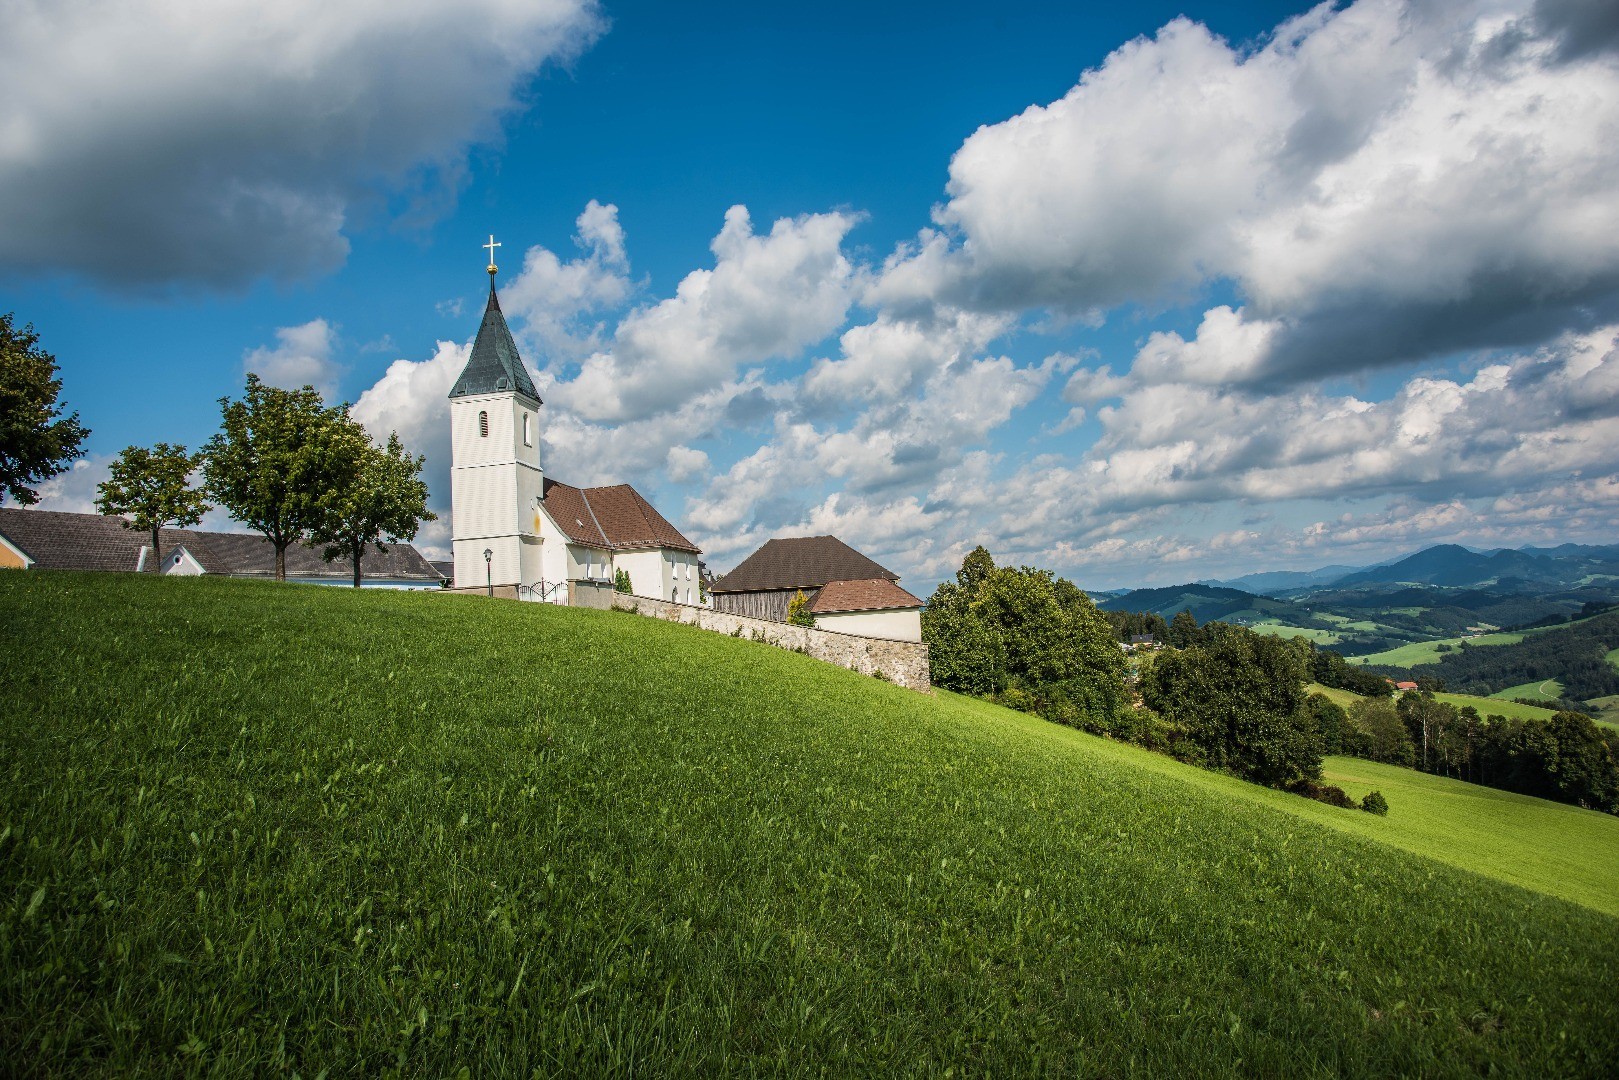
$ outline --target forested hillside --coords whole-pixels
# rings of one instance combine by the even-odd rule
[[[1467,693],[1488,694],[1519,684],[1547,680],[1559,680],[1567,698],[1583,701],[1619,693],[1619,671],[1607,657],[1619,644],[1619,612],[1615,612],[1527,636],[1515,644],[1472,648],[1464,640],[1455,651],[1444,654],[1438,662],[1410,667],[1408,677],[1441,679],[1448,689]]]

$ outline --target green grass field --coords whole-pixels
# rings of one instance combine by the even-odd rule
[[[1576,901],[1619,916],[1619,833],[1614,816],[1348,756],[1326,759],[1324,778],[1359,799],[1372,790],[1381,790],[1391,805],[1386,819],[1367,815],[1354,822],[1357,831],[1422,855]]]
[[[1378,653],[1348,658],[1350,663],[1383,665],[1408,668],[1420,664],[1437,663],[1442,655],[1437,646],[1446,645],[1457,649],[1464,640],[1471,647],[1514,644],[1522,640],[1525,634],[1518,632],[1485,634],[1467,638],[1459,637],[1430,641],[1412,643]]]
[[[1336,644],[1341,639],[1341,635],[1333,631],[1292,626],[1273,620],[1251,623],[1249,628],[1256,632],[1284,637],[1303,637],[1323,646]]]
[[[1593,711],[1594,718],[1597,723],[1612,727],[1619,728],[1619,695],[1614,695],[1601,698],[1594,699],[1587,703]]]
[[[1449,813],[1428,790],[1392,791],[1386,820],[1296,799],[965,698],[919,695],[773,648],[635,616],[424,594],[375,593],[207,579],[20,573],[0,575],[0,763],[0,1061],[21,1074],[413,1074],[1001,1073],[1251,1075],[1606,1075],[1619,1050],[1611,988],[1619,974],[1619,918],[1588,881],[1557,887],[1541,866],[1513,885],[1511,850],[1450,845],[1469,871],[1439,860]],[[1581,824],[1558,833],[1591,864],[1612,867],[1616,820],[1553,807]],[[1515,820],[1520,845],[1544,844],[1549,819],[1490,794],[1487,832]]]
[[[1490,698],[1512,700],[1519,698],[1528,698],[1547,701],[1554,704],[1561,699],[1564,690],[1563,683],[1554,679],[1545,681],[1520,684],[1489,695]]]
[[[1361,700],[1361,696],[1346,690],[1324,686],[1318,683],[1309,683],[1306,687],[1306,693],[1320,693],[1336,703],[1346,709],[1356,702]]]
[[[1480,716],[1498,715],[1521,719],[1548,719],[1555,715],[1555,709],[1522,704],[1509,700],[1465,694],[1445,693],[1436,693],[1434,698],[1462,707],[1471,706],[1477,710]]]

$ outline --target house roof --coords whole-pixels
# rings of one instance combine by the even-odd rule
[[[253,533],[189,532],[181,543],[208,573],[242,577],[274,577],[274,546],[261,535]],[[406,581],[439,582],[443,576],[410,544],[388,544],[385,552],[369,546],[361,556],[362,577]],[[324,559],[322,549],[296,544],[285,549],[287,579],[349,579],[353,570],[345,556],[329,562]]]
[[[887,578],[872,579],[832,581],[821,587],[809,610],[813,614],[826,614],[884,610],[922,608],[923,602]]]
[[[99,515],[15,508],[0,508],[0,533],[32,559],[34,567],[40,569],[74,569],[108,571],[133,571],[137,569],[141,549],[150,543],[148,531],[124,527],[124,519]],[[160,538],[165,550],[182,542],[189,533],[184,530],[162,529]]]
[[[714,582],[711,592],[745,592],[799,588],[817,588],[834,581],[860,581],[880,578],[897,583],[899,576],[881,566],[833,536],[771,539],[731,571]]]
[[[141,549],[150,543],[149,532],[126,527],[121,517],[0,507],[0,533],[34,560],[35,568],[133,572],[138,568]],[[274,550],[270,542],[259,534],[162,529],[160,538],[165,553],[182,545],[207,572],[235,576],[274,576]],[[370,548],[362,557],[362,576],[400,580],[440,581],[440,576],[410,544],[390,544],[386,553]],[[318,550],[295,544],[285,551],[288,578],[319,579],[347,579],[351,571],[345,559],[327,562]]]
[[[588,546],[612,550],[666,548],[700,554],[701,550],[681,533],[632,487],[626,484],[580,489],[546,477],[543,483],[542,504],[568,540]]]
[[[543,403],[521,358],[503,315],[491,275],[490,291],[485,313],[467,364],[450,392],[450,398],[473,395],[512,391],[522,394],[538,403]]]

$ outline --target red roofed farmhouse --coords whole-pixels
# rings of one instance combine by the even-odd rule
[[[920,612],[924,603],[898,585],[898,576],[831,535],[814,537],[772,539],[711,586],[714,610],[777,622],[787,622],[788,606],[800,590],[810,599],[816,628],[869,637],[906,641],[921,641]]]

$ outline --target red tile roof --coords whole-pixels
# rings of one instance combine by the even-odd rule
[[[890,580],[882,578],[832,581],[821,588],[810,608],[811,614],[825,614],[882,610],[922,608],[923,602]]]
[[[666,548],[700,554],[701,550],[681,533],[632,487],[626,484],[589,488],[578,488],[547,478],[543,485],[543,505],[568,540],[593,547],[620,550]]]

